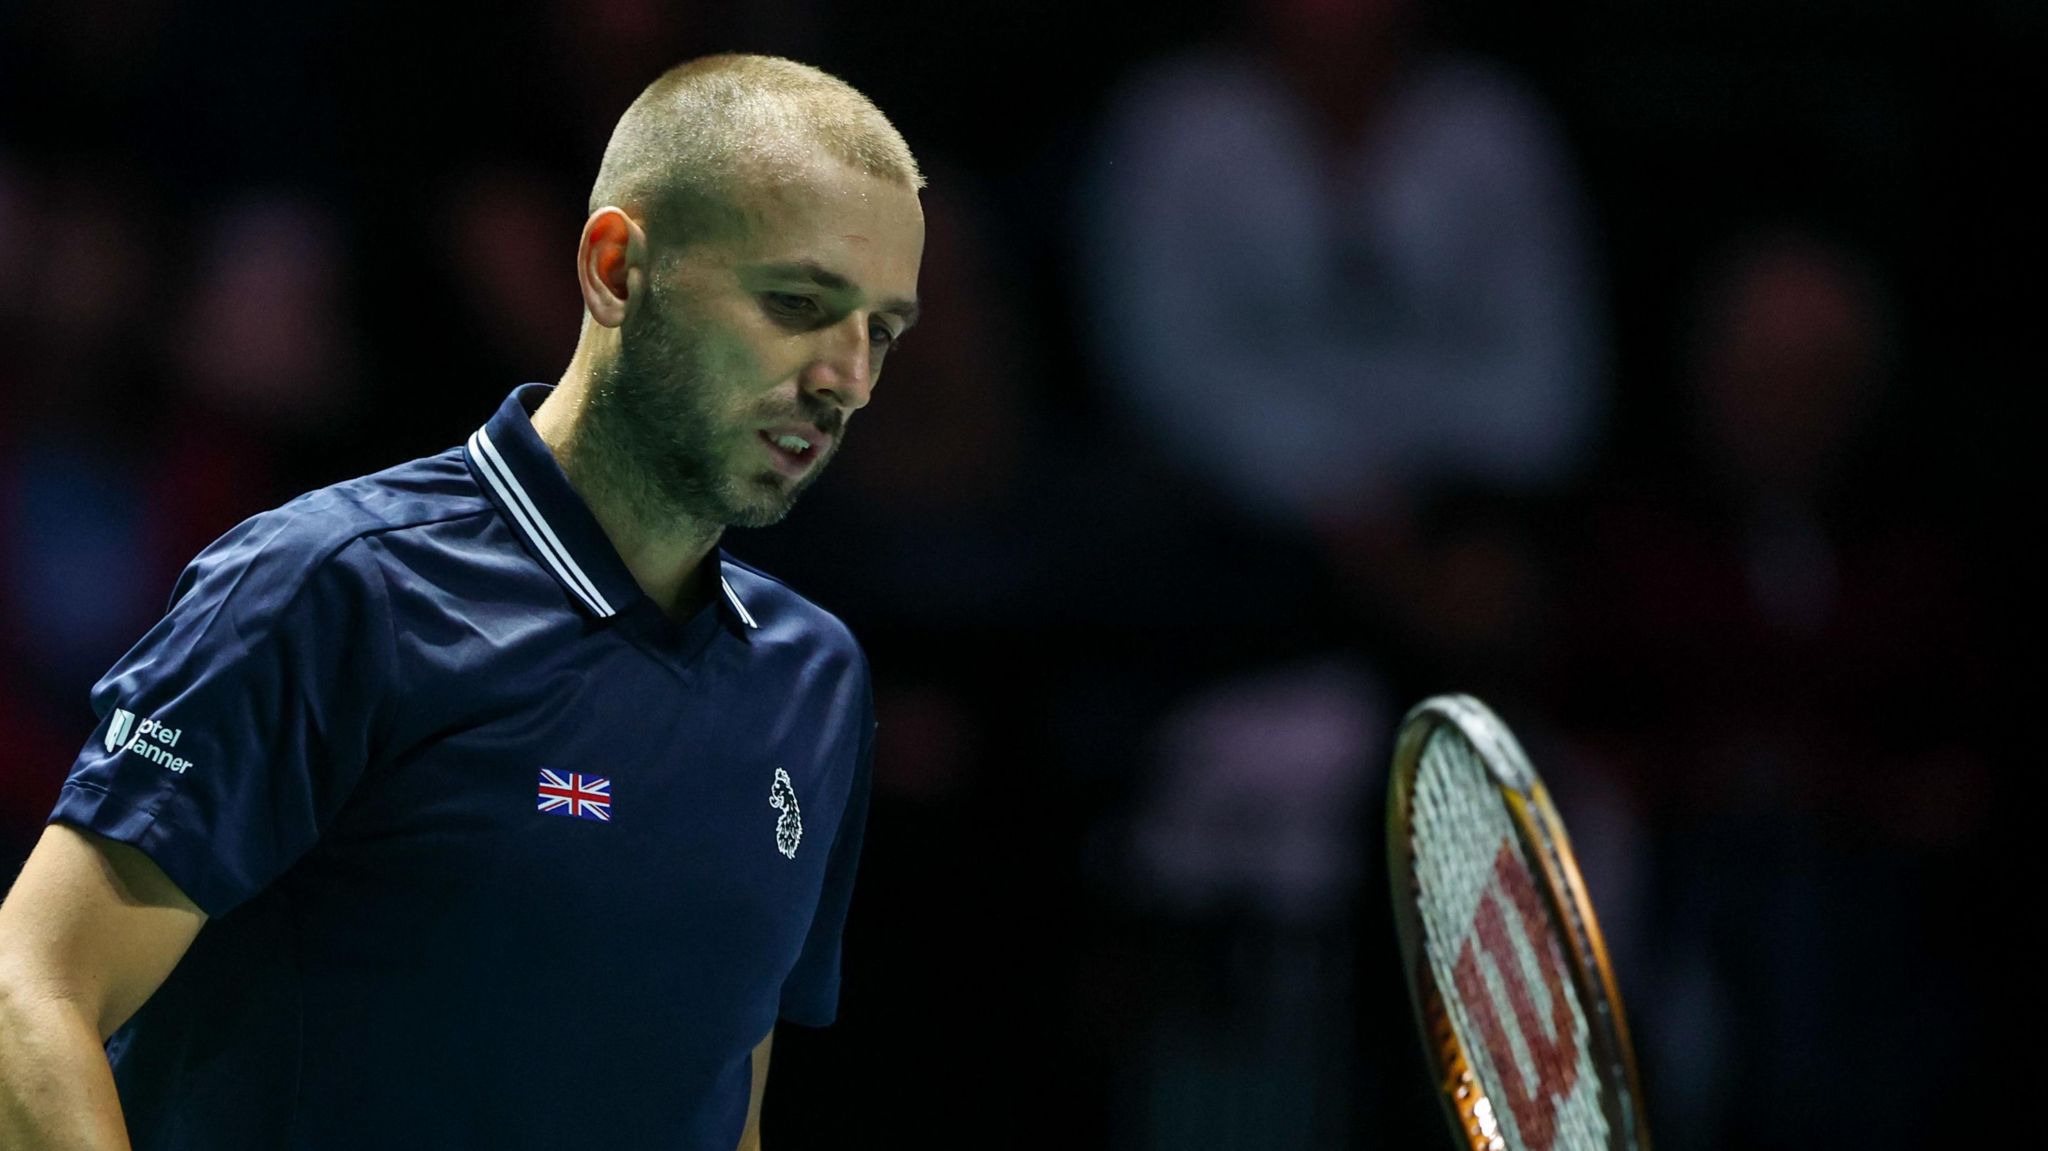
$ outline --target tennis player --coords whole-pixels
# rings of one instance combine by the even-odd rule
[[[0,910],[0,1147],[73,1149],[702,1148],[754,1147],[775,1022],[829,1024],[837,1010],[840,939],[863,833],[873,726],[869,670],[842,623],[718,546],[725,526],[775,523],[824,468],[877,382],[886,352],[913,322],[923,231],[916,161],[882,113],[844,82],[785,59],[721,55],[682,64],[650,85],[619,121],[596,181],[575,267],[588,317],[560,383],[522,385],[460,447],[310,493],[244,522],[201,553],[179,578],[168,613],[91,691],[99,726],[72,769],[42,838]]]

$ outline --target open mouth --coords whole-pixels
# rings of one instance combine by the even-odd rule
[[[757,435],[767,447],[779,470],[787,474],[796,474],[807,470],[822,450],[822,445],[800,435],[762,431]]]

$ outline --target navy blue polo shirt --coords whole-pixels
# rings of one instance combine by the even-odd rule
[[[869,668],[847,627],[779,582],[719,551],[717,596],[690,620],[673,622],[640,589],[530,423],[547,385],[521,386],[464,446],[310,493],[243,523],[202,552],[180,576],[168,613],[91,691],[100,726],[72,769],[52,817],[140,848],[211,917],[166,983],[106,1045],[136,1149],[733,1148],[749,1103],[750,1051],[779,1018],[822,1026],[836,1014],[840,942],[865,821],[873,722]]]

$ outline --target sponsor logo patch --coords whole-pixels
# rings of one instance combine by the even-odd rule
[[[182,728],[173,728],[155,718],[141,717],[125,709],[114,708],[103,742],[107,752],[119,751],[137,755],[174,773],[184,774],[194,763],[177,755],[174,750],[182,736]]]

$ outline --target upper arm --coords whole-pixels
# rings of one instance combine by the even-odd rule
[[[192,944],[207,916],[147,856],[133,847],[60,823],[49,824],[0,908],[0,977],[27,993],[67,999],[97,1023],[102,1039],[112,1034],[154,993]]]

